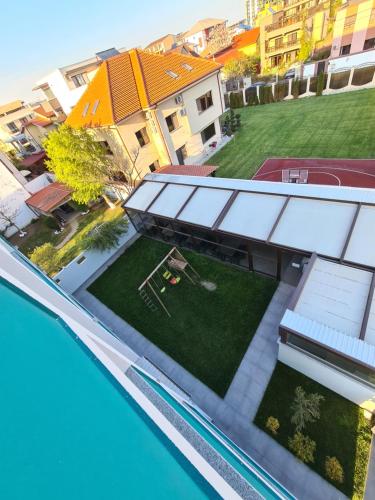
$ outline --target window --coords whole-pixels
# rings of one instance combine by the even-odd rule
[[[143,147],[150,142],[147,132],[146,128],[144,127],[135,133],[136,136],[139,144],[142,148]]]
[[[84,74],[78,74],[73,76],[72,75],[71,79],[77,88],[86,84],[87,82]]]
[[[178,128],[179,126],[177,115],[177,113],[175,112],[165,118],[168,128],[169,132],[172,132]]]
[[[153,172],[159,168],[159,161],[158,160],[154,161],[150,166],[149,164],[149,168],[150,172]]]
[[[86,259],[86,258],[85,256],[81,256],[76,262],[78,265],[83,263]]]
[[[178,74],[170,70],[166,70],[166,72],[171,78],[176,79],[178,78]]]
[[[82,115],[82,117],[85,117],[87,114],[90,104],[91,103],[86,103],[83,110]]]
[[[212,92],[210,91],[208,92],[196,100],[197,103],[197,107],[200,113],[204,111],[213,105]]]
[[[350,54],[351,44],[343,46],[342,46],[340,50],[340,55],[346,55]]]
[[[186,63],[183,63],[182,65],[186,70],[190,72],[191,71],[193,70],[193,67],[190,65]]]
[[[8,128],[12,133],[17,132],[18,132],[18,129],[15,123],[13,122],[11,122],[7,124]]]
[[[97,99],[94,103],[91,113],[93,115],[95,115],[97,109],[99,104],[99,99]]]
[[[277,38],[276,37],[274,44],[275,42],[275,49],[281,48],[283,45],[283,38],[281,37]]]
[[[113,155],[113,153],[108,142],[109,141],[103,140],[105,141],[98,141],[105,150],[107,155]]]
[[[363,50],[367,50],[375,48],[375,38],[373,38],[365,40],[363,48]]]
[[[202,142],[205,143],[214,136],[215,136],[216,133],[215,124],[213,123],[211,124],[203,130],[202,130],[201,134]]]

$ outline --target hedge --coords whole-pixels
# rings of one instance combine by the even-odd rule
[[[280,82],[275,85],[274,94],[274,100],[277,101],[283,100],[286,96],[287,97],[289,90],[289,86],[288,82]]]
[[[230,106],[232,109],[235,108],[240,108],[244,106],[243,93],[241,92],[232,92],[230,95],[229,102],[230,100]]]
[[[358,68],[354,70],[353,78],[352,81],[352,85],[360,86],[371,82],[373,78],[375,70],[375,66],[371,66],[371,67]]]
[[[330,85],[330,89],[339,89],[343,88],[347,86],[349,82],[350,71],[343,71],[345,72],[336,73],[332,73],[331,76]]]

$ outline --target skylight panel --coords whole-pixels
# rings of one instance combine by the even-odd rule
[[[171,78],[176,79],[177,79],[179,75],[171,70],[166,70],[166,72]]]
[[[100,101],[99,100],[98,98],[94,103],[92,111],[91,112],[93,116],[95,114]]]
[[[191,71],[193,70],[193,67],[190,65],[186,63],[183,63],[182,65],[186,70],[190,72]]]
[[[82,117],[85,117],[87,114],[90,104],[91,103],[87,103],[84,108],[82,113]]]

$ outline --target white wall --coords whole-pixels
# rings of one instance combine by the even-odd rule
[[[4,153],[0,153],[0,208],[9,216],[15,215],[15,221],[18,227],[23,228],[29,224],[33,219],[39,217],[26,205],[25,200],[30,197],[30,193],[26,189],[26,184],[24,179]],[[13,226],[6,231],[6,237],[16,233],[17,229]],[[7,224],[0,220],[0,230],[4,230]]]
[[[53,93],[60,103],[62,107],[64,112],[68,115],[71,111],[74,106],[87,88],[87,84],[77,88],[71,89],[70,90],[69,86],[62,73],[59,69],[56,69],[42,81],[47,82]]]
[[[136,232],[133,225],[129,221],[128,230],[120,239],[118,246],[104,252],[94,251],[84,251],[74,259],[57,274],[53,278],[66,292],[73,293],[97,271],[101,268],[104,273],[105,269],[103,266],[114,256],[118,253],[121,253],[135,241],[141,235]]]
[[[54,182],[54,175],[50,173],[44,173],[30,181],[25,184],[25,188],[29,193],[33,194],[50,184],[52,182]]]
[[[298,350],[291,347],[279,341],[278,359],[282,362],[337,393],[348,399],[358,405],[370,410],[375,410],[375,390],[345,374],[316,359],[305,354]]]
[[[370,50],[359,53],[332,59],[328,62],[328,72],[332,72],[341,69],[349,69],[353,67],[357,67],[363,65],[370,65],[375,64],[375,50]]]

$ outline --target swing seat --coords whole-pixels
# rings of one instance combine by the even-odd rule
[[[169,282],[170,284],[175,285],[178,283],[176,278],[174,277],[172,277]]]
[[[179,276],[177,276],[176,279],[176,284],[177,284],[181,281],[181,277]]]
[[[160,293],[164,293],[166,289],[165,286],[162,288],[161,287]]]
[[[163,279],[164,277],[167,281],[172,275],[169,271],[165,271],[163,274]]]

